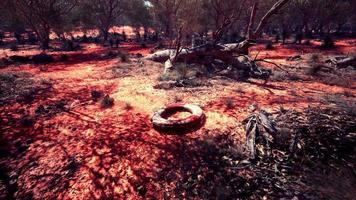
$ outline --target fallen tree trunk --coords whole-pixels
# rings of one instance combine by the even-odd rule
[[[207,66],[218,63],[222,66],[226,68],[231,67],[235,69],[244,71],[244,74],[248,74],[250,77],[267,79],[271,75],[271,71],[262,69],[251,59],[247,56],[248,48],[255,44],[251,41],[247,40],[240,43],[226,44],[225,45],[219,44],[213,44],[209,43],[195,48],[187,48],[181,49],[177,55],[175,55],[178,50],[170,49],[166,50],[157,52],[146,57],[146,59],[158,62],[165,62],[165,66],[164,73],[165,73],[174,68],[175,63],[199,64]],[[175,59],[171,60],[173,56]],[[244,59],[238,59],[242,57]]]
[[[337,61],[336,64],[337,68],[345,68],[349,66],[353,66],[356,67],[356,56],[350,56],[352,57],[348,57],[344,59]]]
[[[201,63],[205,57],[212,57],[216,59],[219,59],[225,62],[227,61],[231,62],[231,58],[234,54],[238,54],[247,55],[248,53],[248,48],[254,45],[253,41],[246,40],[240,43],[224,44],[225,45],[217,44],[206,44],[193,48],[183,48],[177,56],[177,61],[180,62],[196,63],[195,62],[203,64],[205,63]],[[166,50],[160,51],[153,54],[147,56],[146,59],[151,60],[157,62],[164,62],[170,59],[171,55],[177,51],[174,49],[168,49]]]
[[[267,23],[269,18],[277,12],[282,7],[290,0],[278,0],[263,17],[258,25],[256,30],[252,32],[253,23],[258,5],[258,2],[254,3],[251,14],[248,30],[248,39],[240,43],[227,44],[223,45],[218,43],[225,32],[226,33],[231,27],[232,23],[236,20],[236,16],[233,14],[229,16],[225,16],[222,25],[213,33],[213,42],[194,48],[180,48],[181,33],[182,29],[181,27],[178,34],[176,49],[164,50],[145,57],[147,59],[159,62],[165,62],[165,72],[174,67],[176,62],[195,63],[211,66],[214,62],[222,63],[222,65],[235,68],[239,70],[243,70],[244,74],[248,74],[252,77],[267,79],[271,75],[271,71],[269,70],[260,69],[255,60],[250,59],[247,55],[249,47],[253,46],[254,42],[250,40],[258,37]],[[236,55],[240,55],[242,54],[248,59],[242,60],[237,59]]]

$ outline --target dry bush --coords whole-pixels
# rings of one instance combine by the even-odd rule
[[[165,81],[163,82],[162,82],[158,84],[153,86],[154,89],[156,89],[169,90],[175,88],[175,82],[173,81],[174,82],[170,81]]]
[[[136,66],[135,65],[130,63],[120,63],[122,64],[118,64],[118,65],[111,68],[109,68],[109,72],[111,73],[110,78],[118,78],[125,77],[130,75],[130,72],[132,72],[132,68]]]
[[[11,44],[10,49],[12,51],[17,51],[18,49],[18,48],[17,44]]]
[[[319,53],[313,53],[315,54],[311,54],[308,59],[309,60],[307,60],[309,64],[319,63],[321,61],[322,57],[323,56]]]
[[[245,93],[244,89],[240,86],[238,86],[235,90],[236,93],[243,94]]]
[[[182,80],[183,79],[189,78],[189,75],[193,75],[189,73],[192,71],[189,70],[189,66],[188,66],[185,64],[179,64],[176,66],[176,70]]]
[[[291,199],[296,193],[303,194],[301,198],[314,199],[334,199],[337,197],[342,199],[347,196],[352,196],[353,190],[352,184],[353,180],[347,180],[347,178],[334,176],[342,169],[349,169],[352,174],[352,169],[345,166],[351,166],[355,158],[355,141],[354,137],[355,123],[352,122],[354,117],[349,114],[333,108],[322,109],[314,108],[309,108],[301,112],[291,110],[280,114],[276,117],[276,123],[279,127],[272,150],[267,148],[265,152],[253,166],[252,170],[262,176],[256,188],[262,188],[265,183],[271,192],[284,193],[283,198],[288,194],[292,194]],[[313,192],[309,193],[305,196],[306,188],[312,188]],[[329,186],[325,187],[321,181],[328,181]],[[338,185],[344,181],[346,181],[345,188]],[[300,180],[303,184],[303,187],[298,187]],[[296,185],[293,180],[298,180],[298,184]],[[335,189],[342,189],[342,191],[335,191]],[[273,165],[275,170],[267,170],[273,168]],[[259,189],[253,192],[258,193]],[[328,177],[334,178],[328,180]],[[273,177],[272,179],[267,177]]]
[[[153,87],[155,89],[162,89],[167,90],[175,88],[191,88],[205,86],[209,85],[209,83],[205,83],[204,81],[196,79],[180,79],[182,80],[170,81],[160,81],[162,82],[158,84]]]
[[[274,71],[272,76],[270,77],[270,81],[282,82],[283,81],[287,80],[287,73],[286,73],[282,71]]]
[[[123,53],[124,54],[123,52],[119,51],[115,51],[109,50],[109,51],[100,55],[100,58],[103,59],[112,59],[120,57]],[[126,60],[125,62],[127,62]]]
[[[138,57],[138,59],[143,57],[144,56],[140,53],[136,53],[135,55],[137,59]]]
[[[79,51],[81,48],[79,44],[70,40],[68,40],[64,41],[61,45],[60,50],[63,51]]]
[[[106,58],[112,58],[118,56],[119,52],[113,51],[109,51],[104,55],[108,57]]]
[[[30,116],[26,115],[25,115],[21,117],[19,121],[20,125],[23,127],[31,127],[35,122],[34,118]]]
[[[61,62],[65,62],[69,60],[69,56],[66,54],[60,54],[59,59]]]
[[[175,97],[174,95],[173,102],[178,103],[183,101],[184,100],[180,97],[176,95]]]
[[[356,117],[356,102],[351,100],[347,100],[343,98],[341,94],[328,94],[321,97],[324,99],[322,99],[326,104],[331,105],[337,110],[341,112],[345,112],[346,113],[350,116]]]
[[[0,68],[6,67],[7,66],[11,64],[11,61],[9,59],[5,58],[1,58],[0,61]]]
[[[28,56],[24,56],[12,55],[14,56],[10,56],[9,58],[12,62],[19,63],[27,63],[31,61],[31,58]]]
[[[328,36],[325,36],[322,42],[321,48],[324,49],[328,49],[335,48],[335,44],[333,38],[331,36],[327,35]]]
[[[322,66],[320,65],[311,65],[305,70],[305,74],[311,76],[317,76],[322,68]]]
[[[342,69],[332,72],[334,73],[322,73],[319,78],[320,82],[321,82],[328,85],[344,87],[345,88],[352,88],[355,81],[356,74],[355,71],[348,68],[344,68],[346,69]]]
[[[114,106],[114,99],[112,98],[108,95],[106,95],[100,102],[101,108],[106,109],[106,108],[110,108]]]
[[[320,78],[321,82],[328,85],[337,86],[348,88],[352,87],[352,84],[355,82],[354,77],[342,76],[341,77],[336,75],[329,74]]]
[[[163,74],[158,77],[158,81],[175,81],[180,79],[179,75],[176,73],[167,73]]]
[[[35,98],[36,92],[37,94],[36,88],[29,88],[29,89],[21,91],[18,95],[16,99],[17,102],[22,103],[28,104],[33,102]]]
[[[101,91],[100,91],[95,90],[91,91],[91,99],[96,102],[97,101],[104,96],[104,93]]]
[[[355,97],[354,93],[350,90],[345,89],[341,94],[346,97]]]
[[[130,60],[129,56],[127,52],[119,52],[119,55],[120,61],[125,63],[126,62],[130,62]]]
[[[133,105],[132,107],[131,103],[127,102],[125,102],[125,105],[124,109],[128,111],[133,109]]]
[[[221,133],[217,131],[203,133],[205,136],[192,139],[183,139],[184,141],[180,143],[181,148],[179,150],[179,162],[174,161],[165,169],[179,169],[180,178],[176,181],[174,192],[179,199],[184,199],[183,193],[190,197],[195,197],[199,199],[235,199],[240,196],[244,195],[243,193],[251,188],[251,183],[255,180],[248,180],[246,179],[238,173],[232,172],[245,164],[249,165],[249,162],[241,160],[245,157],[246,151],[245,153],[244,145],[237,142],[233,132]]]
[[[189,65],[188,65],[185,63],[177,63],[175,66],[175,68],[166,73],[161,75],[158,79],[160,81],[179,81],[183,80],[192,79],[196,78],[198,75],[202,75],[206,74],[203,67],[199,65],[193,65],[195,64]]]
[[[322,59],[322,55],[320,54],[313,54],[308,58],[307,63],[309,67],[305,70],[305,74],[309,76],[313,76],[322,83],[330,85],[343,87],[348,88],[352,87],[352,85],[355,80],[356,75],[355,71],[351,68],[347,68],[335,70],[324,63]]]
[[[272,41],[268,41],[265,45],[265,49],[268,50],[273,50],[274,49]]]
[[[310,76],[314,76],[318,75],[321,70],[324,66],[324,63],[322,63],[322,55],[317,53],[310,55],[307,60],[308,68],[306,68],[305,73],[305,74]]]
[[[294,72],[289,72],[289,73],[282,71],[274,71],[272,76],[269,79],[269,80],[277,82],[288,81],[297,81],[301,80],[301,77],[297,74]]]
[[[42,54],[34,55],[31,60],[36,64],[44,64],[54,62],[54,60],[53,56],[49,55],[45,53],[40,53]]]
[[[303,44],[308,46],[312,44],[311,43],[310,40],[305,40],[303,43]]]
[[[19,72],[17,73],[13,72],[8,73],[0,73],[0,104],[3,105],[11,103],[15,101],[22,103],[31,103],[35,98],[39,94],[47,91],[53,86],[49,81],[33,78],[34,77],[31,73]]]
[[[39,116],[47,118],[52,118],[57,115],[63,112],[68,111],[69,111],[68,102],[68,101],[64,99],[59,99],[61,100],[57,100],[48,104],[44,104],[40,105],[36,108],[35,113],[36,117],[40,117]]]
[[[225,104],[228,110],[229,109],[230,110],[235,108],[236,106],[235,101],[234,103],[234,99],[229,97],[230,98],[226,98],[225,103]]]

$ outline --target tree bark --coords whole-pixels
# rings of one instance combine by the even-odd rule
[[[252,31],[254,20],[255,22],[256,13],[258,5],[258,2],[255,2],[252,7],[251,12],[249,23],[248,25],[246,34],[248,39],[250,39],[252,35]]]
[[[42,39],[41,42],[41,48],[42,50],[46,50],[49,49],[49,39],[45,38],[46,39]]]
[[[254,44],[248,41],[245,41],[241,43],[226,44],[224,45],[213,44],[209,43],[198,47],[189,49],[187,48],[181,50],[178,55],[175,55],[174,62],[178,62],[195,63],[207,65],[216,60],[220,60],[229,65],[242,69],[247,69],[247,66],[243,64],[234,57],[235,54],[241,54],[249,48],[249,47]],[[165,62],[172,59],[171,56],[176,53],[176,49],[168,49],[170,50],[165,50],[157,52],[146,57],[146,59],[151,60],[157,62]],[[173,63],[165,63],[168,65],[175,64]]]
[[[107,30],[102,29],[101,32],[102,32],[104,41],[107,41],[108,39],[109,31]]]
[[[349,66],[353,66],[356,67],[356,56],[353,56],[346,58],[336,62],[337,69],[338,68],[345,68]]]
[[[39,35],[38,35],[40,40],[40,44],[42,45],[40,45],[42,50],[46,50],[49,49],[50,38],[49,37],[50,31],[48,30],[44,30],[40,32],[39,30]]]

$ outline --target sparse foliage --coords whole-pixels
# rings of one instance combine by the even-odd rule
[[[66,23],[65,21],[65,17],[77,4],[79,0],[54,0],[50,1],[44,0],[35,1],[29,0],[17,0],[13,1],[9,1],[9,8],[13,9],[13,14],[19,18],[23,22],[35,32],[41,42],[41,46],[44,50],[49,48],[50,36],[51,29],[60,25],[64,27]]]
[[[90,14],[86,15],[89,19],[88,20],[92,23],[93,23],[95,27],[99,29],[105,41],[108,39],[109,35],[109,31],[112,26],[118,24],[118,21],[123,14],[128,3],[124,0],[85,0],[83,4],[81,5],[85,12],[90,12]]]

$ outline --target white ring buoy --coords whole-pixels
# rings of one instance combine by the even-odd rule
[[[154,128],[160,131],[167,132],[177,133],[188,132],[204,124],[205,116],[202,109],[198,106],[190,104],[184,104],[178,103],[176,104],[172,104],[166,107],[155,112],[152,118],[152,121]],[[170,116],[169,115],[175,112],[178,111],[187,111],[191,113],[189,117],[181,119],[166,119]]]

